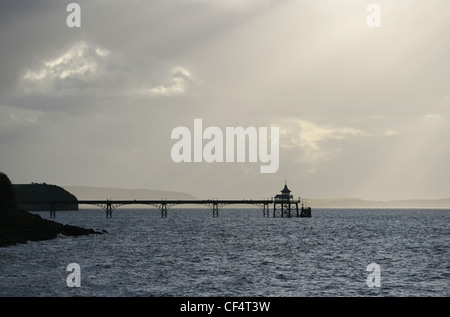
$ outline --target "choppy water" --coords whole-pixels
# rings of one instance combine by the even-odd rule
[[[100,230],[108,230],[107,234],[78,237],[61,237],[51,241],[33,242],[0,249],[0,296],[274,296],[278,297],[317,296],[449,296],[450,274],[449,242],[450,238],[450,210],[442,210],[369,209],[361,210],[313,210],[313,218],[264,218],[260,209],[221,209],[219,218],[213,218],[209,209],[177,209],[169,210],[167,218],[161,218],[158,210],[114,210],[112,219],[106,219],[104,211],[96,209],[73,212],[57,212],[55,221]],[[78,263],[81,268],[81,288],[69,288],[66,284],[68,263]],[[369,273],[365,268],[371,263],[378,263],[381,269],[381,288],[369,288],[366,283]],[[48,213],[42,211],[41,216],[48,219]]]

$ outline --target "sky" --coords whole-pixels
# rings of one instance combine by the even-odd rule
[[[31,0],[0,1],[0,169],[15,183],[45,182],[62,186],[87,186],[152,189],[185,192],[202,199],[261,199],[277,195],[286,181],[294,196],[308,198],[357,198],[373,200],[450,198],[450,2],[446,0],[418,0],[376,1],[380,9],[380,27],[369,27],[367,6],[374,1],[352,0],[333,1],[321,0],[167,0],[133,1],[99,0],[79,1],[81,27],[68,27],[68,1]],[[203,128],[216,127],[225,132],[226,127],[279,127],[279,167],[275,173],[260,173],[261,162],[174,162],[170,152],[177,141],[171,138],[172,131],[179,126],[194,130],[194,119],[202,119]]]

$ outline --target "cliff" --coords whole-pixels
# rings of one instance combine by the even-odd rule
[[[0,247],[3,247],[20,243],[25,243],[28,241],[36,241],[54,239],[59,235],[72,236],[76,236],[102,233],[97,232],[92,229],[87,229],[75,226],[65,225],[41,218],[39,215],[30,213],[19,209],[16,202],[15,191],[9,179],[5,174],[0,172]],[[54,188],[49,191],[54,193]]]
[[[78,201],[76,197],[64,189],[55,185],[39,184],[34,183],[30,184],[23,184],[13,185],[14,192],[19,209],[30,211],[48,211],[50,207],[38,204],[26,203],[27,202],[56,201],[74,202],[70,204],[66,204],[58,206],[58,210],[78,210]]]

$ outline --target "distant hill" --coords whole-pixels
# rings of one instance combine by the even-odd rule
[[[14,184],[13,188],[18,206],[19,209],[30,211],[47,211],[49,207],[37,204],[37,205],[30,204],[25,202],[54,201],[63,201],[74,202],[70,204],[58,206],[58,210],[78,210],[77,198],[73,194],[58,186],[54,185],[31,183],[33,184]]]
[[[101,187],[79,186],[64,186],[63,188],[74,195],[80,200],[104,200],[108,199],[117,200],[158,200],[163,199],[172,200],[194,200],[198,198],[185,193],[168,191],[161,191],[145,189],[129,189],[113,188]]]
[[[450,199],[442,199],[430,200],[426,199],[404,200],[378,201],[374,201],[364,200],[356,198],[336,198],[334,199],[307,199],[307,203],[309,207],[316,208],[450,208]]]

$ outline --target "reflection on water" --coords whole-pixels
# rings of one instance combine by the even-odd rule
[[[275,296],[279,297],[304,296],[449,296],[450,264],[448,251],[450,227],[450,212],[446,210],[379,210],[375,209],[313,210],[313,218],[264,218],[260,209],[221,209],[219,218],[213,218],[210,209],[170,209],[167,218],[162,219],[158,210],[120,209],[114,211],[112,219],[107,219],[103,210],[92,209],[75,212],[57,212],[55,221],[100,230],[107,230],[108,234],[79,237],[61,237],[50,241],[34,242],[0,249],[0,269],[1,273],[0,296]],[[81,268],[81,288],[68,288],[66,266],[77,262]],[[381,288],[369,288],[365,282],[369,273],[366,269],[370,263],[378,263],[381,269]],[[42,217],[48,218],[48,213],[41,212]]]

